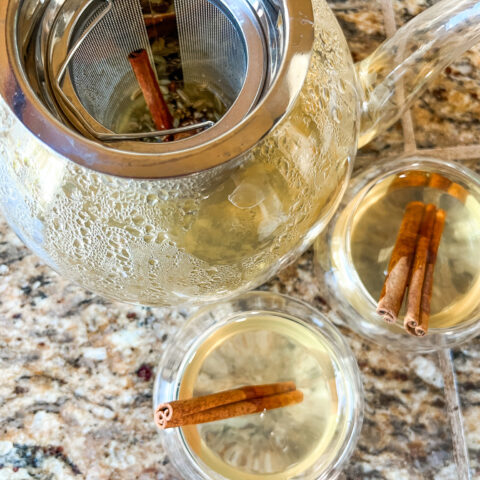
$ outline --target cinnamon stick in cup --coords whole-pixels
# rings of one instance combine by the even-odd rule
[[[215,394],[184,400],[175,401],[159,405],[156,410],[155,415],[156,424],[163,429],[210,422],[264,411],[296,404],[303,400],[303,393],[297,390],[293,382],[284,382],[275,384],[248,386]]]
[[[420,314],[420,323],[415,329],[415,334],[418,336],[425,336],[428,331],[428,325],[430,314],[430,308],[432,296],[434,271],[439,247],[445,224],[446,216],[446,212],[443,210],[438,210],[436,214],[434,227],[428,250],[428,257],[422,294]]]
[[[452,183],[448,189],[447,193],[451,196],[458,199],[461,203],[465,204],[467,199],[469,195],[468,191],[462,186],[457,183]]]
[[[265,397],[256,398],[222,406],[184,416],[177,417],[176,421],[172,420],[166,422],[156,423],[163,429],[194,425],[217,421],[235,417],[258,413],[274,409],[281,408],[297,404],[303,402],[303,393],[297,390]]]
[[[423,203],[419,202],[411,202],[407,206],[388,268],[388,273],[381,294],[377,309],[377,313],[383,316],[384,320],[390,323],[395,323],[402,304],[410,273],[411,268],[414,258],[418,234],[420,227],[425,207]]]
[[[445,223],[446,214],[444,210],[438,210],[434,205],[430,204],[425,207],[422,202],[412,202],[407,207],[389,266],[389,272],[382,293],[377,312],[383,315],[387,321],[396,320],[408,285],[407,310],[404,321],[404,329],[412,335],[421,337],[427,334],[430,311],[430,307],[433,289],[433,275],[439,247]],[[410,253],[414,257],[410,263],[405,259]],[[404,264],[399,269],[398,264],[404,259]],[[419,226],[413,221],[416,214]],[[395,277],[391,278],[393,272]]]
[[[430,203],[425,209],[417,241],[417,245],[412,269],[407,301],[407,312],[404,319],[404,326],[407,331],[415,336],[415,329],[419,326],[420,320],[420,314],[422,299],[422,294],[429,253],[429,249],[436,219],[436,207]]]
[[[412,187],[424,187],[428,185],[429,181],[429,177],[426,172],[418,171],[410,171],[398,175],[392,182],[389,187],[389,192],[401,189]]]
[[[430,179],[429,183],[429,187],[441,190],[447,192],[452,183],[453,182],[446,177],[440,174],[436,173],[432,173]]]
[[[159,86],[157,78],[152,66],[147,52],[144,48],[131,53],[128,58],[142,91],[149,110],[152,116],[155,125],[158,130],[169,130],[173,128],[173,119]]]

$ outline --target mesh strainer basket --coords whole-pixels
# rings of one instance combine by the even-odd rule
[[[49,78],[55,98],[63,114],[75,125],[79,124],[91,135],[101,141],[133,140],[213,127],[213,122],[203,122],[172,130],[122,134],[115,131],[119,116],[139,94],[139,86],[128,60],[129,53],[142,49],[147,50],[153,67],[154,61],[140,0],[71,0],[70,5],[78,7],[66,25],[60,16],[53,27],[54,35],[50,38],[59,39],[50,45],[50,58],[58,60],[51,63]],[[262,91],[267,73],[267,54],[259,20],[247,0],[240,0],[228,5],[222,1],[198,0],[174,0],[184,82],[188,85],[195,85],[212,92],[228,107],[228,112],[217,123],[216,130],[226,130],[246,116],[256,103]]]
[[[22,85],[31,93],[26,96],[33,111],[22,118],[26,126],[53,149],[78,164],[106,174],[131,178],[168,178],[201,172],[241,158],[268,136],[295,104],[308,72],[313,52],[314,28],[311,0],[41,0],[8,0],[7,40],[18,53],[19,68],[12,65]],[[173,116],[172,131],[169,120],[163,128],[147,113],[146,100],[127,60],[137,50],[145,50],[157,80]],[[181,93],[188,95],[190,110],[182,109]],[[209,107],[197,109],[197,98]],[[168,58],[170,46],[174,45],[174,57]],[[138,112],[144,116],[138,123]],[[182,136],[183,130],[193,130]]]

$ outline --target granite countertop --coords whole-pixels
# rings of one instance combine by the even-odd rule
[[[60,278],[24,247],[2,219],[0,225],[0,440],[0,480],[21,479],[155,480],[180,479],[162,450],[160,439],[152,422],[152,392],[154,373],[165,343],[190,312],[135,307],[110,303]],[[365,420],[358,447],[341,477],[347,479],[446,479],[467,478],[468,467],[472,478],[480,478],[480,345],[478,339],[460,348],[434,355],[385,355],[385,350],[362,339],[340,325],[359,361],[366,395]],[[480,171],[480,68],[479,48],[466,54],[450,67],[395,126],[360,151],[357,165],[361,168],[372,160],[416,153],[455,160]],[[362,59],[399,26],[436,0],[330,0],[331,4],[348,38],[355,60]],[[328,298],[317,287],[313,269],[313,253],[309,252],[262,288],[292,295],[305,300],[328,314],[332,314]]]

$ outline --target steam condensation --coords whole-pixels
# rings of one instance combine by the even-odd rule
[[[293,109],[264,141],[242,158],[216,169],[177,179],[149,181],[123,179],[93,172],[61,157],[31,135],[0,99],[0,194],[6,218],[25,243],[61,274],[108,298],[147,305],[174,305],[190,302],[211,301],[222,296],[256,286],[272,275],[306,247],[329,219],[345,186],[356,141],[357,108],[351,57],[336,21],[323,0],[314,3],[316,20],[316,37],[313,58],[306,83]]]

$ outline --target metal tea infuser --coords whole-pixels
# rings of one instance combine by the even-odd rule
[[[63,113],[74,125],[78,123],[96,139],[107,142],[155,137],[212,127],[214,122],[205,122],[161,132],[157,131],[121,135],[112,131],[118,111],[138,90],[138,84],[128,60],[128,55],[135,50],[145,49],[148,53],[153,66],[154,62],[140,0],[91,0],[80,2],[76,1],[66,2],[65,7],[73,14],[66,26],[64,18],[58,17],[52,27],[46,54],[52,59],[46,78]],[[206,0],[197,1],[175,0],[184,79],[186,84],[196,82],[221,95],[225,102],[233,107],[227,118],[218,121],[216,136],[221,129],[228,129],[247,115],[258,99],[266,74],[266,51],[251,9],[247,2],[238,2],[227,12]],[[55,59],[65,57],[57,69]],[[247,58],[254,58],[255,62],[247,62]],[[75,40],[69,42],[61,41],[66,38]]]

